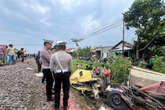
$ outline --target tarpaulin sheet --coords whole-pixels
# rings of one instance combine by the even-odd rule
[[[140,91],[146,92],[154,95],[161,95],[165,96],[165,82],[158,82],[160,83],[151,84],[153,85],[146,86],[140,89]]]

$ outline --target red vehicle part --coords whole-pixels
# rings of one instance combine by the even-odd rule
[[[158,95],[165,96],[165,82],[158,82],[160,83],[151,84],[153,85],[146,86],[138,90],[149,93],[153,95]]]

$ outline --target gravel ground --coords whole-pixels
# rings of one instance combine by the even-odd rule
[[[41,79],[35,76],[35,71],[36,67],[35,63],[33,59],[28,59],[23,63],[21,63],[21,62],[14,65],[0,67],[0,110],[47,110],[49,104],[46,103],[48,102],[45,102],[46,99],[44,91],[44,86],[41,82]]]

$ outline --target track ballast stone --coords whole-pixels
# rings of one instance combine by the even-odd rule
[[[36,66],[35,61],[32,59],[28,59],[23,63],[20,62],[14,65],[0,67],[0,110],[47,110],[47,106],[48,104],[44,101],[46,100],[44,90],[44,86],[41,82],[41,79],[35,76],[35,72]],[[27,67],[32,68],[32,70],[26,69],[29,68]]]

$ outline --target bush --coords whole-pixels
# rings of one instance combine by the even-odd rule
[[[81,60],[73,60],[73,72],[76,71],[76,64],[80,64],[79,65],[83,64],[83,69],[85,69],[88,64],[89,67],[91,63],[92,64],[94,68],[96,66],[101,67],[102,65],[103,64],[106,66],[108,65],[108,64],[94,62],[92,62]]]
[[[165,62],[163,61],[164,57],[157,56],[153,56],[155,57],[152,57],[153,65],[153,70],[159,72],[164,73],[165,75]]]
[[[165,57],[157,56],[153,56],[152,59],[153,65],[153,69],[152,67],[153,71],[154,71],[162,73],[165,73],[165,60],[164,62]],[[138,66],[142,68],[146,69],[146,65],[148,64],[144,61],[139,61],[139,62]]]
[[[129,72],[131,68],[131,63],[129,59],[130,58],[128,58],[121,56],[116,56],[111,59],[113,60],[109,60],[109,62],[111,70],[111,82],[116,83],[122,83],[128,81]]]
[[[112,58],[108,58],[108,60],[107,64],[101,63],[91,62],[80,60],[73,60],[73,73],[76,69],[76,64],[82,65],[81,64],[85,65],[83,66],[84,70],[86,66],[92,64],[93,64],[93,67],[97,66],[100,67],[104,64],[106,68],[107,65],[111,70],[111,82],[116,83],[122,83],[127,81],[128,79],[129,71],[131,67],[131,63],[128,58],[121,56],[116,56]]]

